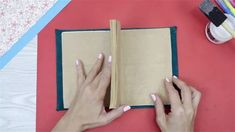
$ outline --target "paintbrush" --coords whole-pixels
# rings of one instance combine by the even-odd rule
[[[234,39],[235,37],[235,32],[228,24],[226,20],[227,20],[227,16],[225,16],[223,12],[218,9],[210,0],[204,0],[204,1],[199,7],[200,9],[204,14],[216,27],[223,26],[227,32],[228,31],[233,37]]]

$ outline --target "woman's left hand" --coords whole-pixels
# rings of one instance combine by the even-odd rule
[[[106,92],[106,90],[110,84],[111,76],[111,55],[108,60],[109,60],[107,66],[106,64],[102,70],[102,66],[104,63],[104,54],[99,54],[96,62],[91,70],[86,77],[85,75],[83,66],[81,61],[77,60],[76,64],[78,77],[77,81],[78,85],[77,92],[75,97],[69,109],[52,131],[55,132],[81,132],[88,129],[105,125],[109,123],[115,119],[121,116],[122,114],[130,109],[130,106],[122,106],[109,112],[106,112],[104,106],[104,99]]]

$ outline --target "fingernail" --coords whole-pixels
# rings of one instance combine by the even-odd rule
[[[174,75],[173,78],[178,79],[178,77]]]
[[[125,106],[123,109],[124,113],[125,112],[131,109],[131,107],[129,106]]]
[[[109,56],[108,61],[110,64],[112,61],[112,56]]]
[[[170,82],[170,80],[166,77],[165,81],[166,80],[168,82]]]
[[[101,59],[103,55],[101,53],[98,55],[98,59]]]
[[[151,97],[154,102],[156,101],[156,96],[153,94],[151,94]]]
[[[76,60],[76,65],[79,65],[80,61],[79,63],[79,60]]]

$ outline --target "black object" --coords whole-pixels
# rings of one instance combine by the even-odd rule
[[[222,11],[220,11],[216,5],[209,0],[204,0],[204,1],[199,7],[200,9],[204,14],[215,26],[219,27],[227,18]]]
[[[179,87],[174,83],[173,84],[174,88],[176,89],[179,95],[181,100],[182,100],[181,91]]]

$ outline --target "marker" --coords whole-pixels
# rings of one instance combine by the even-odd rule
[[[230,0],[231,5],[235,8],[235,0]]]
[[[232,15],[235,17],[235,9],[234,8],[228,0],[223,0],[225,4],[229,9]]]
[[[216,2],[223,11],[228,14],[232,14],[231,13],[229,9],[225,4],[223,1],[224,0],[216,0]]]

